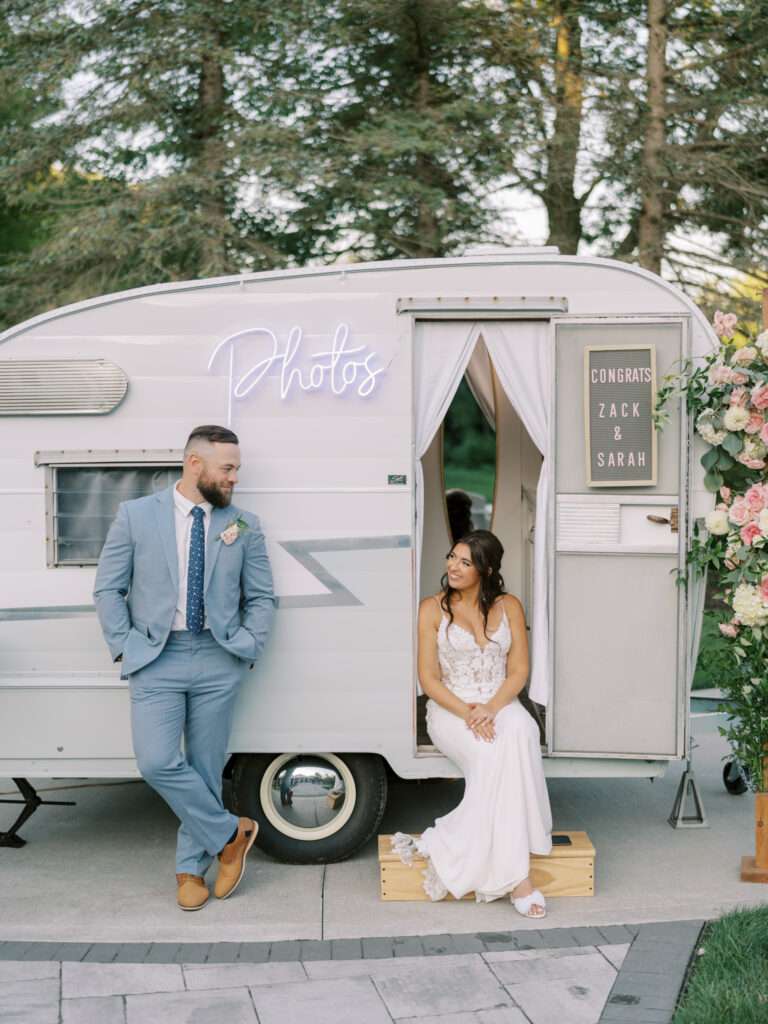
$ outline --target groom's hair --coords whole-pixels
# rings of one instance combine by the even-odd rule
[[[195,443],[201,442],[214,443],[239,444],[239,440],[236,434],[228,428],[216,425],[202,425],[193,429],[189,436],[185,448],[185,455],[195,446]]]

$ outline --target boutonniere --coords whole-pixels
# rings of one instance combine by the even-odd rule
[[[235,542],[239,537],[243,533],[249,529],[247,522],[239,516],[229,524],[220,534],[219,538],[225,545],[229,545]]]

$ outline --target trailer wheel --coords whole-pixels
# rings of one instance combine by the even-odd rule
[[[352,855],[375,834],[384,812],[387,794],[387,778],[383,760],[377,755],[352,754],[246,754],[235,757],[232,779],[234,811],[253,818],[259,823],[258,846],[270,856],[287,863],[326,863],[344,860]]]
[[[728,793],[732,795],[741,795],[748,791],[748,777],[746,773],[746,769],[735,760],[730,760],[724,765],[723,772],[723,783]]]

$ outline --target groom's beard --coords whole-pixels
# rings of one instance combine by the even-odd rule
[[[224,491],[213,481],[201,475],[197,483],[197,487],[203,498],[216,508],[226,508],[231,502],[232,490]]]

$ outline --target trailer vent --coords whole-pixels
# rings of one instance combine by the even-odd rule
[[[122,369],[114,363],[102,360],[0,360],[0,416],[63,415],[102,415],[110,412],[118,406],[127,392],[128,378]]]

